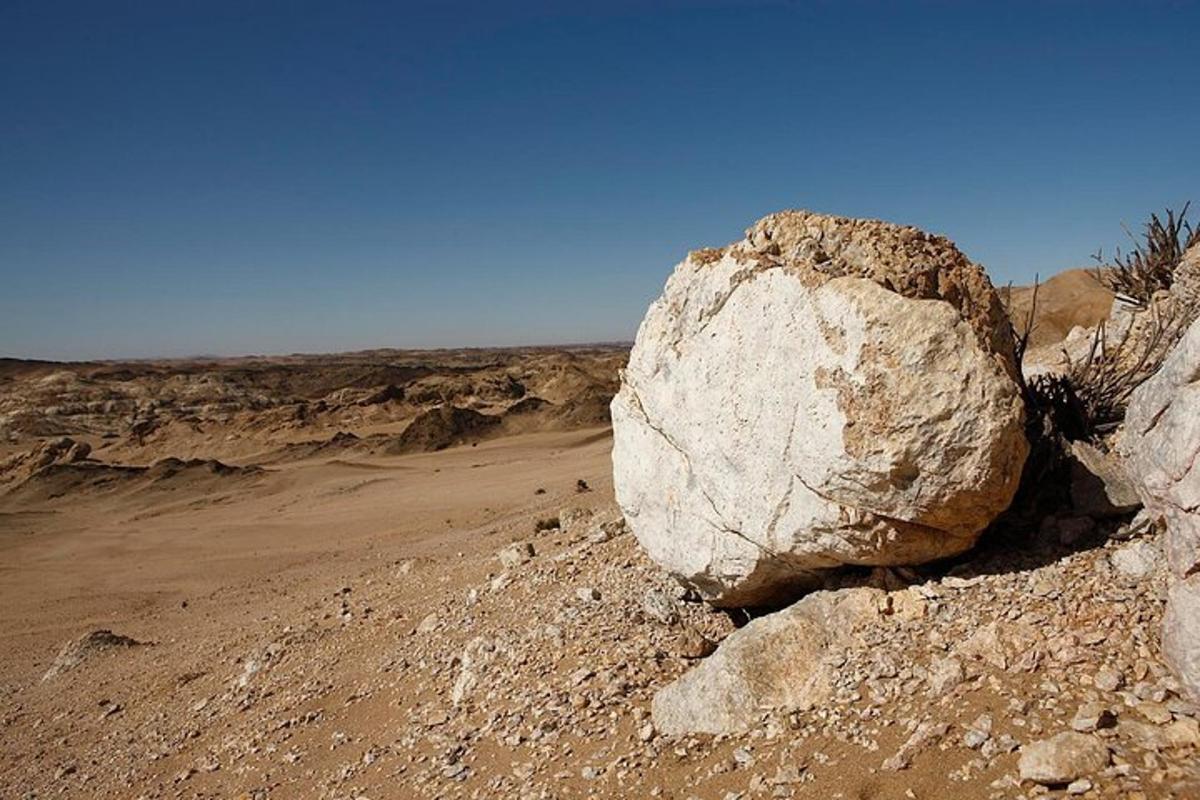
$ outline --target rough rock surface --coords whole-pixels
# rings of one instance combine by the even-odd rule
[[[1165,519],[1167,527],[1166,542],[1167,560],[1176,582],[1172,585],[1164,618],[1163,645],[1165,655],[1195,699],[1200,697],[1200,321],[1193,323],[1156,375],[1134,391],[1127,413],[1122,447],[1149,510]]]
[[[1200,316],[1200,242],[1191,246],[1185,253],[1174,274],[1174,282],[1171,289],[1172,294],[1178,301],[1184,320],[1189,324]]]
[[[1110,453],[1104,453],[1085,441],[1072,442],[1069,447],[1071,479],[1070,494],[1073,508],[1078,513],[1095,517],[1118,516],[1130,513],[1141,507],[1141,501],[1135,484],[1131,481],[1118,457]]]
[[[143,644],[132,638],[104,629],[93,631],[66,643],[42,678],[43,682],[75,669],[96,654],[113,649],[137,647]]]
[[[785,211],[763,219],[729,248],[694,252],[678,267],[641,325],[621,390],[613,402],[615,484],[618,499],[635,534],[654,560],[719,606],[771,603],[832,566],[918,563],[962,552],[1012,499],[1027,450],[1010,333],[999,299],[983,271],[947,241],[910,227]]]
[[[860,626],[879,617],[877,609],[884,596],[882,591],[864,588],[836,592],[814,592],[785,610],[756,619],[728,637],[711,657],[657,693],[652,705],[653,721],[659,731],[670,734],[696,733],[725,734],[741,732],[756,724],[766,711],[808,709],[825,701],[833,694],[836,667],[827,660],[831,652],[848,644]]]
[[[1018,765],[1021,778],[1044,784],[1055,785],[1067,784],[1079,778],[1088,776],[1098,772],[1108,765],[1110,756],[1107,746],[1094,736],[1069,731],[1060,733],[1049,739],[1034,742],[1022,749]]]
[[[60,437],[43,442],[29,452],[16,455],[0,463],[0,482],[20,482],[55,464],[72,464],[87,460],[92,448],[85,442],[78,442],[68,437]]]

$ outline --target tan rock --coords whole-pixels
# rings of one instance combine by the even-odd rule
[[[855,639],[862,626],[881,619],[877,607],[883,593],[875,589],[861,588],[833,592],[821,591],[809,595],[783,611],[755,619],[726,638],[713,655],[656,694],[651,709],[656,730],[668,734],[699,733],[734,733],[751,727],[766,710],[806,709],[825,701],[831,694],[836,670],[827,659]]]
[[[1029,780],[1048,785],[1063,785],[1098,772],[1108,765],[1110,758],[1108,747],[1100,740],[1090,735],[1074,732],[1063,732],[1051,738],[1031,743],[1022,748],[1018,763],[1018,769],[1022,780]]]

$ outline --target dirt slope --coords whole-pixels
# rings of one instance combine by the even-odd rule
[[[1071,269],[1053,276],[1038,286],[1036,313],[1029,346],[1036,347],[1061,342],[1074,327],[1091,327],[1107,317],[1112,305],[1113,295],[1097,281],[1095,271],[1086,269]],[[1019,332],[1024,331],[1033,297],[1033,286],[1001,287],[1000,292],[1010,316]]]

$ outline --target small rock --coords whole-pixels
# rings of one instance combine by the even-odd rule
[[[705,658],[715,652],[717,645],[694,629],[686,627],[676,639],[677,652],[683,658],[692,660]]]
[[[1082,441],[1070,443],[1069,454],[1071,480],[1070,493],[1072,504],[1078,513],[1094,517],[1118,516],[1135,511],[1142,505],[1135,485],[1126,473],[1120,459],[1111,453],[1105,453]]]
[[[651,589],[643,596],[641,607],[646,616],[664,625],[675,625],[679,620],[679,615],[674,601],[664,592],[658,589]]]
[[[535,550],[533,545],[528,542],[515,542],[499,551],[498,558],[502,565],[507,568],[512,568],[530,561],[535,555]]]
[[[913,758],[922,751],[938,743],[949,732],[949,725],[945,723],[934,723],[927,721],[919,724],[910,737],[900,748],[897,752],[883,762],[882,769],[889,771],[897,771],[906,769],[911,766]]]
[[[935,657],[930,666],[929,683],[931,691],[936,695],[943,695],[961,684],[964,679],[964,671],[960,661],[950,657]]]
[[[1110,757],[1108,746],[1093,736],[1075,732],[1063,732],[1051,738],[1030,743],[1022,748],[1018,764],[1020,778],[1047,785],[1060,785],[1069,783],[1090,774],[1098,772],[1108,765]]]
[[[61,650],[51,666],[43,676],[41,681],[46,681],[75,668],[91,657],[101,652],[117,649],[126,649],[142,646],[143,643],[126,636],[105,629],[93,631],[67,643]]]
[[[557,519],[562,533],[571,536],[582,535],[594,516],[594,511],[584,508],[568,508],[560,511]]]
[[[1143,701],[1137,705],[1137,711],[1143,715],[1146,719],[1155,724],[1164,725],[1173,721],[1173,716],[1169,709],[1162,703],[1150,701]]]
[[[1085,703],[1078,710],[1071,722],[1072,729],[1079,732],[1089,732],[1104,728],[1112,727],[1117,720],[1110,710],[1100,703]]]
[[[1093,679],[1093,684],[1097,689],[1109,692],[1113,692],[1121,688],[1124,684],[1124,675],[1118,670],[1109,666],[1104,666],[1097,671]]]
[[[1128,543],[1109,554],[1109,561],[1116,572],[1125,577],[1134,580],[1141,580],[1153,574],[1165,566],[1165,560],[1160,550],[1153,542],[1142,539]]]
[[[1086,793],[1092,789],[1093,785],[1091,780],[1083,778],[1071,782],[1067,787],[1066,792],[1070,795],[1081,795]]]
[[[997,622],[991,622],[980,627],[958,646],[957,650],[961,655],[982,661],[1000,670],[1006,669],[1008,665],[1008,659]]]
[[[992,717],[987,714],[982,714],[969,724],[963,738],[963,742],[965,746],[971,749],[978,749],[990,738],[993,722]]]

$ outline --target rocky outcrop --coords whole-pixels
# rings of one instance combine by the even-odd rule
[[[653,559],[718,606],[756,605],[776,601],[836,566],[913,564],[962,552],[1012,499],[1027,451],[1011,333],[998,297],[983,271],[946,240],[909,227],[795,211],[771,215],[750,228],[745,239],[724,249],[693,252],[676,270],[641,325],[620,392],[613,402],[615,489],[632,530]]]
[[[130,637],[115,633],[110,630],[104,629],[93,631],[66,643],[42,678],[44,682],[75,669],[94,656],[107,651],[139,647],[145,644]]]
[[[702,733],[725,734],[741,732],[755,725],[764,713],[771,710],[806,710],[827,700],[832,694],[837,669],[830,656],[851,643],[862,626],[880,618],[878,609],[885,592],[868,588],[815,592],[782,611],[756,619],[726,638],[714,654],[654,695],[652,711],[655,728],[666,734]]]
[[[1164,622],[1163,651],[1193,698],[1200,699],[1200,320],[1193,324],[1154,377],[1142,384],[1132,395],[1126,418],[1122,449],[1148,510],[1166,521],[1166,556],[1175,581],[1170,588]]]
[[[399,454],[413,452],[429,452],[480,440],[490,433],[500,424],[500,416],[483,414],[472,409],[443,404],[418,415],[400,435],[386,445],[381,452],[388,454]]]
[[[87,460],[92,448],[85,442],[78,442],[68,437],[61,437],[42,442],[29,452],[15,456],[0,464],[0,482],[8,481],[18,483],[29,478],[43,470],[54,465],[65,464],[73,464]]]

